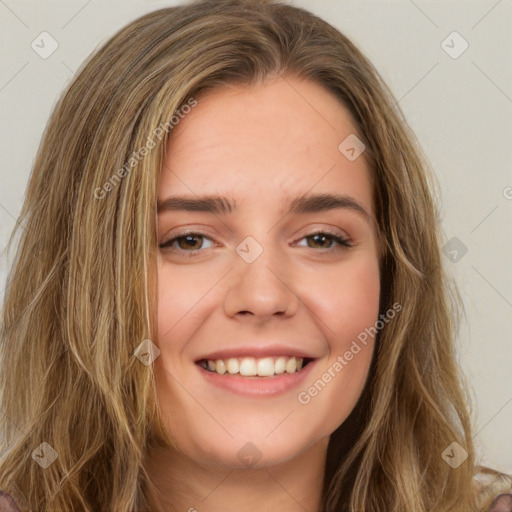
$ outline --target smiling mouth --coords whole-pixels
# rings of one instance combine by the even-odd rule
[[[212,360],[202,359],[196,363],[209,372],[227,376],[234,375],[246,377],[272,377],[284,374],[293,374],[299,372],[310,363],[314,359],[308,358],[301,358],[293,356],[280,356],[278,357],[265,357],[261,358],[247,357],[220,359]]]

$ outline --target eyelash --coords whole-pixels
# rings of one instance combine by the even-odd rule
[[[300,240],[318,235],[325,235],[333,241],[339,244],[339,247],[335,248],[318,249],[319,251],[332,252],[337,253],[338,251],[342,251],[352,247],[352,243],[348,239],[325,230],[321,230],[312,233],[301,238]],[[206,238],[211,239],[207,235],[197,232],[187,232],[168,240],[160,245],[160,248],[166,250],[171,250],[171,245],[176,241],[189,236]],[[177,250],[185,257],[196,257],[202,250],[200,249],[188,251],[180,249]]]

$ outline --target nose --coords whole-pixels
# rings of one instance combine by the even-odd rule
[[[224,308],[226,315],[231,318],[242,317],[251,317],[256,321],[263,323],[275,316],[286,318],[295,315],[298,309],[300,301],[292,286],[294,279],[289,267],[283,259],[282,254],[268,250],[263,250],[262,254],[254,261],[250,263],[237,256],[234,271],[230,273],[229,286],[224,299]]]

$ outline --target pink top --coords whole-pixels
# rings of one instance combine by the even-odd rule
[[[490,507],[489,512],[512,512],[512,492],[507,494],[499,494],[492,503]]]
[[[0,512],[19,512],[19,509],[11,495],[8,494],[1,490],[0,491]]]

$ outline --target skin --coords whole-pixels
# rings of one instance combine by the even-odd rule
[[[369,171],[362,156],[351,162],[337,149],[342,140],[357,132],[347,110],[333,94],[316,83],[286,75],[257,86],[231,86],[208,93],[173,130],[159,185],[159,202],[171,195],[223,195],[237,201],[237,211],[229,214],[167,210],[158,214],[158,243],[163,244],[189,230],[205,236],[173,242],[171,248],[158,249],[158,338],[154,341],[161,351],[154,363],[158,400],[176,447],[154,449],[148,456],[148,471],[162,493],[162,505],[170,510],[253,511],[256,502],[259,510],[319,511],[328,438],[353,410],[366,381],[375,341],[371,339],[307,405],[299,402],[297,396],[325,374],[348,349],[359,334],[378,320],[380,287],[379,250],[374,222],[373,195]],[[244,397],[206,383],[194,361],[202,355],[248,342],[270,340],[291,343],[317,357],[312,373],[301,387],[274,397]],[[286,214],[289,200],[305,194],[340,193],[351,196],[369,213],[370,221],[351,209],[341,208],[313,213]],[[248,264],[235,250],[250,235],[264,251],[254,262]],[[236,455],[250,441],[261,458],[249,467]],[[343,247],[331,238],[315,238],[312,234],[327,229],[351,240],[352,248]],[[186,251],[198,254],[187,259]]]

